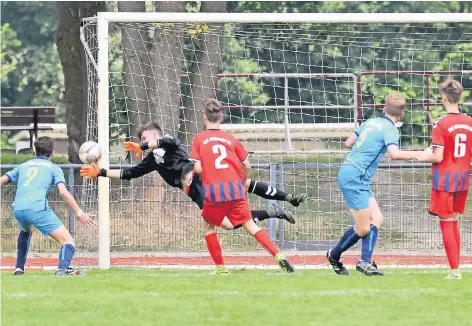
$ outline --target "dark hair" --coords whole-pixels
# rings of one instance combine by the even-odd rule
[[[450,103],[455,104],[459,103],[461,99],[462,91],[463,93],[464,89],[460,82],[457,81],[451,78],[449,78],[444,82],[440,84],[440,93],[445,95]]]
[[[216,123],[216,122],[220,121],[222,113],[222,106],[221,102],[216,99],[212,98],[209,98],[204,100],[204,110],[208,120],[212,123]]]
[[[36,156],[39,157],[40,156],[51,157],[52,154],[54,150],[54,143],[52,139],[52,138],[45,136],[44,137],[40,137],[34,142],[35,152]]]
[[[395,93],[397,94],[391,94],[386,97],[385,104],[385,112],[390,115],[399,118],[402,116],[404,109],[406,105],[406,97],[401,94]]]
[[[162,134],[162,130],[158,123],[156,121],[152,121],[147,123],[146,124],[141,126],[138,131],[138,138],[141,139],[142,135],[145,131],[152,130],[156,130],[161,134]]]

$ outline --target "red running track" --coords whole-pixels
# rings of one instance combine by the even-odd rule
[[[209,256],[193,257],[130,257],[117,257],[111,258],[111,265],[119,267],[136,267],[155,266],[162,265],[179,267],[179,265],[196,266],[210,266],[214,264]],[[428,267],[430,265],[442,265],[447,266],[446,258],[441,256],[435,256],[417,255],[413,256],[401,255],[378,255],[374,257],[377,264],[385,266],[411,265]],[[264,256],[234,256],[228,255],[224,257],[226,265],[230,266],[235,265],[275,265],[274,261],[272,257]],[[310,255],[308,256],[287,256],[291,263],[297,265],[327,265],[325,257],[320,255]],[[58,262],[57,258],[28,258],[26,268],[40,269],[47,267],[56,267]],[[90,257],[76,257],[72,262],[74,266],[98,266],[98,259]],[[12,269],[16,262],[16,258],[0,258],[0,269]],[[354,265],[357,261],[359,256],[343,256],[343,262],[348,265]],[[472,256],[463,256],[461,259],[461,264],[472,264]]]

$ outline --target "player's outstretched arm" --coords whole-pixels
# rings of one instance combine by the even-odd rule
[[[121,172],[121,170],[113,170],[99,169],[95,162],[90,164],[91,165],[83,166],[80,170],[80,175],[86,179],[91,178],[95,178],[99,176],[113,178],[120,178]]]
[[[93,220],[89,214],[85,213],[82,211],[74,198],[67,189],[64,183],[60,183],[56,185],[58,189],[60,194],[66,203],[71,207],[75,214],[79,219],[82,223],[90,227],[94,227],[98,224]]]
[[[433,146],[434,147],[430,147],[419,153],[419,155],[417,159],[422,162],[437,163],[441,163],[443,159],[444,155],[444,149],[443,147],[439,147]]]
[[[80,170],[80,175],[86,179],[90,178],[103,177],[113,178],[118,179],[129,180],[143,176],[155,170],[154,169],[151,159],[147,157],[143,159],[143,161],[136,165],[130,168],[109,170],[105,169],[99,169],[97,165],[93,162],[91,165],[83,166]]]
[[[419,154],[422,152],[412,151],[403,151],[399,149],[397,145],[393,144],[387,147],[387,150],[389,155],[391,159],[396,160],[414,160],[414,159],[418,160]]]

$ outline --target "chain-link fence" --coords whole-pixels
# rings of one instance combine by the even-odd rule
[[[110,199],[110,218],[111,250],[123,252],[173,253],[205,251],[202,228],[203,224],[198,207],[188,199],[185,193],[178,189],[169,187],[156,175],[152,177],[159,181],[143,188],[142,184],[123,181],[111,184]],[[293,226],[278,220],[268,220],[263,223],[272,238],[277,240],[279,247],[304,251],[324,250],[338,240],[347,225],[352,224],[336,181],[338,164],[291,164],[269,165],[260,165],[253,174],[254,179],[265,180],[290,193],[308,193],[309,200],[296,209],[285,203],[284,208],[294,214],[297,221]],[[430,189],[429,170],[422,166],[389,164],[381,166],[373,181],[373,190],[386,220],[381,231],[378,249],[390,252],[423,252],[441,249],[442,245],[437,219],[427,213]],[[55,188],[48,195],[50,205],[75,237],[79,250],[95,252],[98,246],[98,232],[79,225]],[[2,186],[0,209],[1,207],[2,243],[3,252],[16,252],[16,240],[19,228],[13,217],[11,207],[16,185]],[[221,238],[225,245],[225,251],[251,251],[260,249],[253,240],[241,230],[221,232]],[[461,221],[463,252],[472,252],[472,224],[471,211],[467,210]],[[53,241],[35,232],[31,245],[31,252],[55,252],[59,246]],[[61,165],[68,177],[68,187],[72,193],[81,194],[83,185],[74,185],[74,175],[77,165]],[[263,209],[272,204],[254,195],[249,195],[253,209]],[[9,166],[0,166],[4,170]]]

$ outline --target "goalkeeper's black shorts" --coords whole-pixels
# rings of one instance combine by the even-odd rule
[[[202,180],[200,175],[198,174],[193,174],[193,179],[189,187],[185,190],[187,194],[192,200],[192,201],[198,205],[200,209],[203,209],[203,205],[204,199],[202,187]]]

